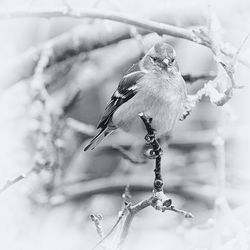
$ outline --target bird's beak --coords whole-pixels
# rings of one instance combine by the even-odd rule
[[[167,67],[169,64],[169,59],[165,58],[163,61],[163,62]]]

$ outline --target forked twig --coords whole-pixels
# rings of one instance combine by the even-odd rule
[[[127,207],[128,212],[123,225],[122,230],[118,244],[117,249],[121,248],[128,235],[129,230],[134,217],[137,213],[147,207],[151,206],[157,210],[164,212],[168,210],[176,212],[180,214],[184,215],[185,218],[191,218],[194,216],[190,212],[186,212],[186,211],[175,208],[172,204],[172,200],[167,197],[163,191],[163,185],[164,185],[161,173],[161,160],[162,150],[159,143],[156,138],[156,133],[155,129],[151,127],[152,118],[147,116],[143,113],[139,113],[139,116],[142,120],[144,124],[147,131],[147,134],[145,138],[146,142],[152,146],[152,150],[150,151],[149,158],[151,159],[155,159],[155,167],[154,171],[155,173],[155,177],[153,187],[153,192],[151,196],[147,199],[141,201],[135,205],[131,205]]]
[[[121,221],[122,219],[125,215],[125,214],[131,205],[132,204],[125,201],[124,203],[124,207],[123,208],[119,213],[118,218],[115,223],[107,234],[104,237],[103,235],[102,239],[92,248],[95,249],[101,245],[115,230]],[[125,190],[124,195],[126,192],[126,187]]]

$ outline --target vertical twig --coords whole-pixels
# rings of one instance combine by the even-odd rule
[[[139,113],[139,116],[143,122],[147,131],[147,134],[145,138],[146,142],[152,146],[152,150],[150,151],[149,158],[151,159],[155,159],[155,170],[154,168],[155,177],[153,185],[153,194],[147,199],[143,200],[138,203],[134,205],[130,204],[127,208],[128,212],[124,221],[119,241],[116,249],[120,249],[124,243],[127,237],[133,220],[136,214],[140,211],[150,206],[151,206],[157,210],[164,212],[168,210],[182,214],[186,218],[191,218],[194,216],[190,213],[176,208],[172,204],[172,200],[167,198],[163,191],[163,185],[164,185],[161,173],[161,160],[162,150],[159,143],[156,138],[156,131],[152,128],[151,124],[152,122],[152,118],[148,117],[143,113]]]
[[[129,209],[131,205],[131,203],[127,201],[131,198],[130,194],[128,185],[127,187],[126,185],[124,192],[122,196],[124,203],[122,210],[119,212],[117,221],[115,223],[107,234],[104,236],[102,238],[94,247],[93,249],[95,249],[103,243],[104,243],[104,241],[108,239],[110,236],[115,230],[121,221],[123,217],[124,217],[126,213]]]
[[[153,119],[146,116],[142,113],[139,113],[139,116],[142,120],[146,128],[147,132],[147,134],[145,138],[146,142],[147,142],[152,146],[152,150],[150,152],[149,158],[154,159],[155,159],[155,170],[154,168],[155,176],[154,184],[153,186],[155,191],[158,192],[163,191],[163,181],[161,173],[161,160],[162,150],[160,145],[156,138],[155,133],[156,131],[152,128],[151,124]]]

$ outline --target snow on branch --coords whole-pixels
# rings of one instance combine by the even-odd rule
[[[32,74],[40,54],[44,45],[49,45],[53,52],[51,55],[48,66],[59,61],[64,60],[68,57],[71,56],[105,46],[130,37],[130,29],[125,26],[112,26],[112,34],[103,28],[103,25],[86,25],[59,36],[41,45],[30,50],[10,65],[7,65],[7,69],[3,70],[0,75],[0,79],[7,86],[31,76]],[[48,18],[67,17],[80,19],[86,18],[112,20],[120,23],[134,26],[142,29],[144,34],[150,32],[155,32],[161,35],[166,35],[185,39],[208,47],[216,56],[220,53],[225,56],[231,58],[237,53],[237,49],[225,43],[221,43],[215,52],[213,38],[204,27],[188,28],[184,28],[159,22],[157,22],[157,17],[154,18],[156,21],[135,17],[131,15],[113,11],[93,9],[74,9],[71,7],[66,6],[65,8],[57,9],[32,9],[25,11],[0,11],[0,19],[15,18],[26,18],[31,17]],[[250,62],[248,57],[239,56],[238,61],[249,67],[250,67]],[[17,72],[14,74],[8,74],[10,68],[12,72]],[[228,65],[226,62],[221,65]]]

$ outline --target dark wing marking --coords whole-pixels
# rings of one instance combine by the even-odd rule
[[[111,98],[111,100],[107,106],[103,115],[97,126],[97,128],[106,128],[113,114],[117,108],[130,99],[136,94],[137,90],[137,86],[136,84],[138,80],[142,78],[145,74],[144,72],[140,71],[136,71],[125,75],[119,83],[117,90],[114,93]]]

